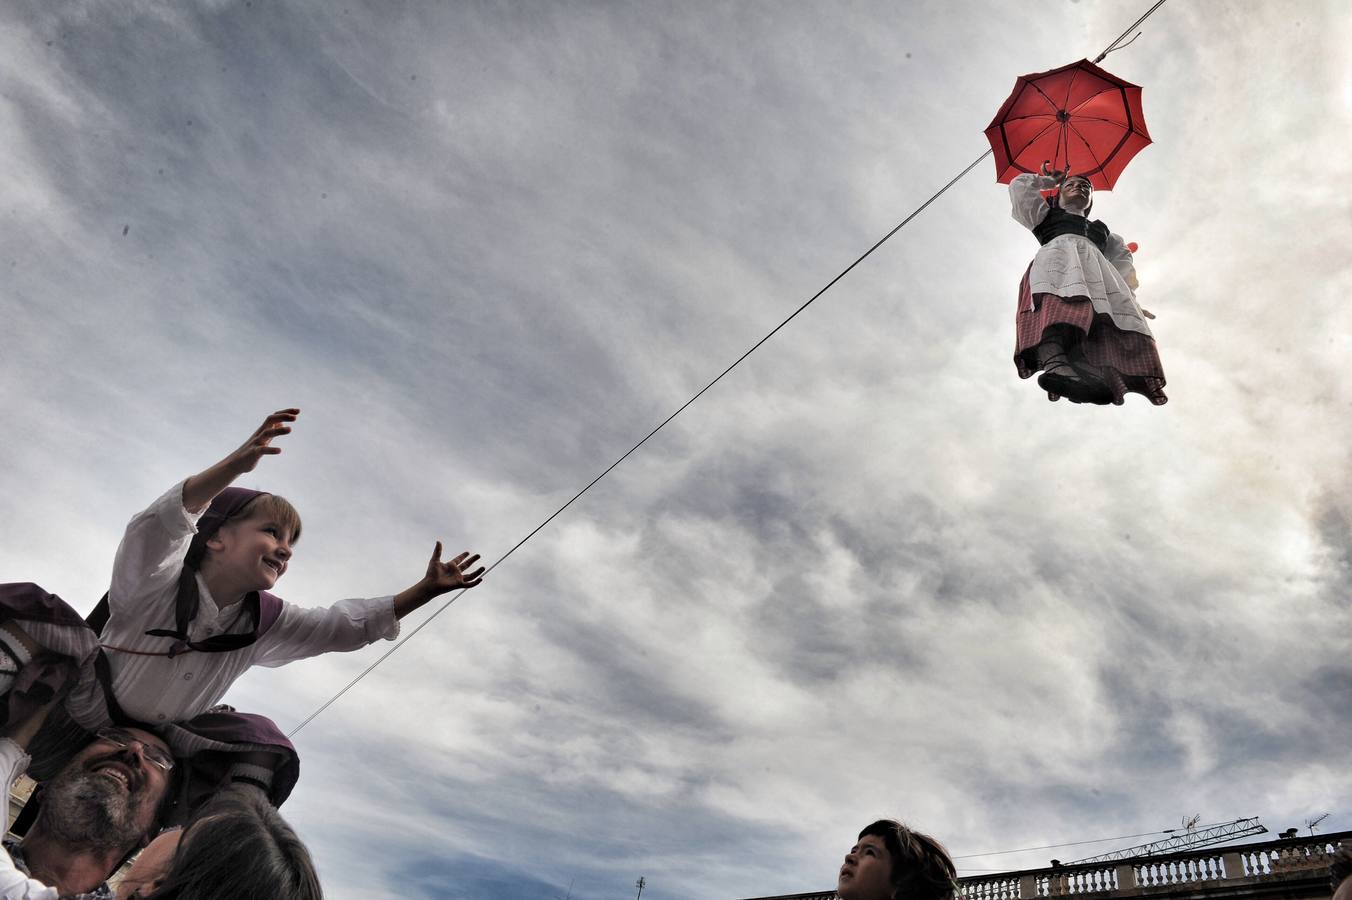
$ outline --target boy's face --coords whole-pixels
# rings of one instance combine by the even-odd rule
[[[291,555],[292,534],[265,512],[256,512],[243,519],[224,525],[206,544],[214,566],[227,575],[245,592],[271,589],[285,571]]]
[[[891,856],[880,836],[866,835],[860,839],[847,855],[838,875],[837,893],[841,900],[890,900],[893,892],[891,883],[892,867]]]

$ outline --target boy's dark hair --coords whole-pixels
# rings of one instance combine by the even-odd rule
[[[860,831],[859,838],[874,836],[881,838],[892,860],[891,883],[895,900],[953,900],[956,893],[956,869],[948,853],[942,845],[927,835],[912,830],[894,820],[877,820]]]
[[[145,900],[235,900],[246,897],[268,898],[272,900],[322,900],[322,891],[309,852],[298,836],[259,790],[249,787],[231,787],[196,813],[191,823],[186,827],[167,876]]]

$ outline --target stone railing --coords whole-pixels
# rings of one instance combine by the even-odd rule
[[[1034,900],[1038,898],[1101,894],[1135,895],[1186,885],[1202,886],[1209,882],[1276,879],[1294,875],[1308,875],[1326,870],[1341,840],[1352,846],[1352,831],[1335,834],[1297,837],[1232,847],[1210,848],[1158,856],[959,878],[960,900]]]
[[[1108,895],[1128,897],[1161,895],[1181,888],[1222,892],[1227,888],[1295,878],[1323,877],[1340,842],[1352,847],[1352,831],[1333,834],[1286,838],[1261,843],[1195,850],[1157,856],[974,876],[959,878],[959,900],[1037,900],[1041,898],[1086,896],[1086,900],[1097,900]],[[755,900],[834,900],[834,891],[759,898]]]

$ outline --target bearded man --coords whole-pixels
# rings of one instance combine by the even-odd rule
[[[106,882],[127,856],[142,847],[158,830],[162,802],[170,793],[174,761],[167,745],[156,736],[143,730],[128,727],[103,729],[53,778],[43,784],[39,816],[22,840],[3,842],[18,868],[34,879],[57,888],[62,897],[77,900],[112,900],[113,895]]]

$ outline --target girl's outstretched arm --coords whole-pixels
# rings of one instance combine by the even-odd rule
[[[289,433],[291,429],[286,423],[295,421],[301,411],[297,408],[288,408],[270,414],[244,444],[220,461],[203,471],[187,479],[183,488],[183,501],[185,509],[194,513],[202,511],[222,491],[241,475],[253,470],[264,455],[275,455],[281,453],[281,447],[272,446],[273,439]]]
[[[394,610],[397,618],[401,618],[425,604],[437,596],[457,589],[474,587],[482,581],[486,569],[482,566],[470,572],[480,555],[465,551],[445,563],[441,562],[442,544],[437,541],[425,575],[419,582],[394,597]]]

